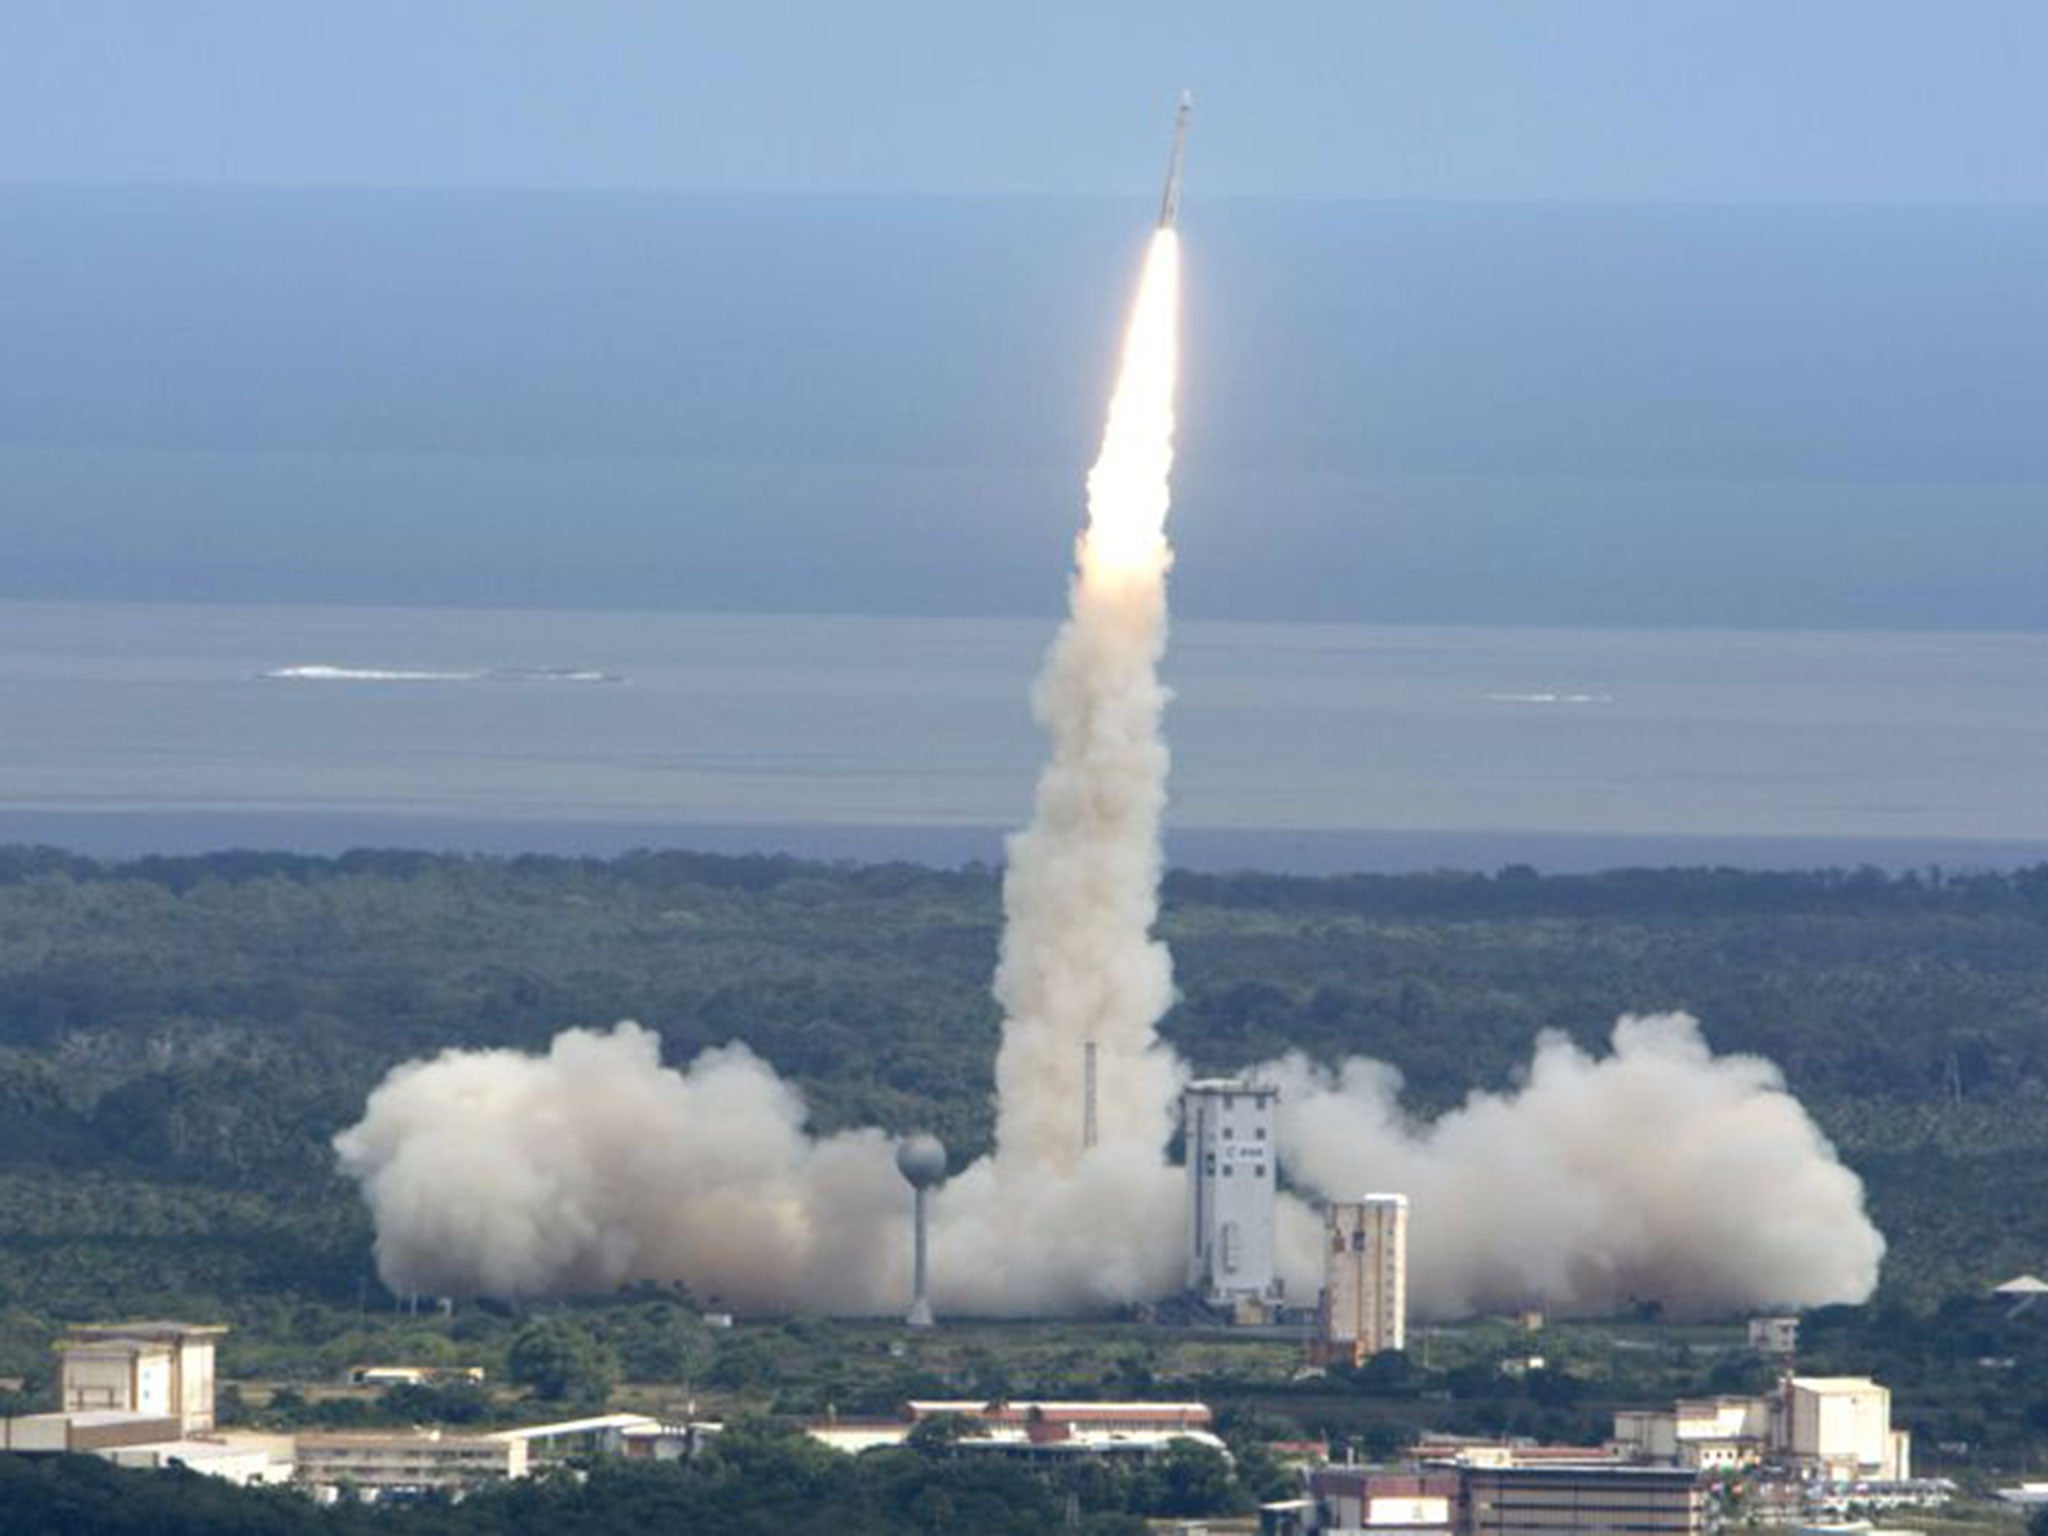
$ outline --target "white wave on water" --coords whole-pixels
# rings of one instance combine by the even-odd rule
[[[626,681],[622,675],[594,669],[558,667],[512,667],[488,669],[483,675],[485,680],[498,681],[562,682],[579,683],[612,683]]]
[[[313,664],[270,669],[261,674],[265,679],[293,681],[338,682],[454,682],[480,680],[485,674],[479,671],[458,671],[411,669],[382,669]]]
[[[1529,692],[1525,693],[1488,693],[1487,702],[1532,705],[1605,705],[1615,702],[1613,694],[1588,692]]]
[[[625,681],[620,675],[593,669],[557,667],[517,667],[462,670],[394,669],[337,666],[326,664],[308,664],[269,669],[260,674],[263,679],[304,682],[444,683],[449,682],[548,682],[605,683]]]

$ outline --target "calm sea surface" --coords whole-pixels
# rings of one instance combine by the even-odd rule
[[[657,843],[955,861],[998,854],[1000,832],[1026,817],[1041,747],[1027,690],[1053,621],[697,616],[658,613],[0,603],[0,841],[43,840],[103,853],[250,845],[326,850],[358,844],[594,851]],[[1627,862],[2004,864],[2048,854],[2048,636],[2034,634],[1443,629],[1184,623],[1171,641],[1172,855],[1181,862],[1309,869],[1530,862],[1557,869]]]

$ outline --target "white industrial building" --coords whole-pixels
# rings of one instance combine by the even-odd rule
[[[722,1425],[700,1422],[665,1422],[641,1413],[616,1413],[488,1432],[452,1433],[436,1427],[405,1431],[300,1432],[295,1439],[297,1482],[321,1492],[349,1486],[370,1497],[461,1490],[524,1477],[550,1465],[578,1459],[615,1456],[645,1459],[677,1459],[690,1455]]]
[[[1189,1083],[1182,1096],[1189,1212],[1188,1289],[1204,1303],[1229,1310],[1240,1322],[1264,1321],[1283,1297],[1275,1263],[1278,1089],[1238,1079],[1211,1079]]]
[[[953,1447],[957,1453],[1041,1461],[1095,1459],[1142,1461],[1166,1454],[1177,1442],[1189,1442],[1229,1455],[1225,1442],[1214,1432],[1211,1409],[1199,1402],[911,1400],[901,1418],[885,1420],[835,1419],[805,1426],[812,1439],[848,1455],[904,1444],[919,1424],[938,1417],[955,1420],[961,1432]]]
[[[292,1458],[290,1437],[214,1430],[215,1346],[225,1327],[152,1321],[76,1328],[55,1346],[59,1357],[58,1411],[0,1420],[0,1448],[18,1454],[92,1454],[124,1466],[148,1468],[179,1466],[243,1484],[282,1481],[290,1475]]]
[[[1752,1466],[1772,1456],[1776,1424],[1783,1418],[1780,1403],[1771,1397],[1718,1396],[1677,1400],[1669,1410],[1625,1410],[1615,1415],[1613,1440],[1627,1454],[1636,1460],[1701,1469]]]
[[[60,1361],[60,1403],[62,1412],[115,1411],[175,1419],[182,1435],[214,1428],[215,1345],[226,1327],[154,1321],[76,1328],[56,1346]]]
[[[1357,1366],[1381,1351],[1405,1349],[1405,1291],[1408,1201],[1404,1194],[1370,1194],[1357,1201],[1332,1202],[1325,1207],[1324,1282],[1311,1356],[1316,1365],[1342,1361]]]
[[[1891,1428],[1889,1390],[1867,1378],[1841,1377],[1818,1378],[1792,1377],[1786,1383],[1786,1448],[1793,1462],[1830,1481],[1899,1481],[1910,1476],[1910,1433]]]
[[[1910,1433],[1891,1427],[1889,1390],[1866,1377],[1784,1377],[1775,1394],[1755,1397],[1733,1396],[1679,1400],[1668,1410],[1628,1411],[1616,1414],[1614,1436],[1616,1447],[1639,1460],[1705,1469],[1774,1464],[1803,1476],[1829,1482],[1901,1482],[1910,1477]]]

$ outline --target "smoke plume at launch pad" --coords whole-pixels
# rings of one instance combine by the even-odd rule
[[[1186,1216],[1181,1174],[1165,1157],[1184,1068],[1155,1032],[1174,997],[1170,955],[1155,937],[1168,754],[1163,733],[1168,511],[1178,359],[1180,245],[1164,223],[1149,245],[1089,494],[1066,618],[1047,656],[1033,704],[1051,743],[1030,825],[1009,841],[996,995],[1003,1009],[993,1150],[938,1189],[932,1204],[933,1299],[942,1312],[1017,1315],[1096,1311],[1173,1294],[1182,1284]],[[1292,1055],[1259,1070],[1281,1088],[1280,1163],[1296,1193],[1280,1196],[1280,1267],[1290,1296],[1312,1300],[1320,1272],[1314,1199],[1396,1188],[1411,1195],[1411,1301],[1435,1316],[1538,1297],[1565,1310],[1599,1310],[1645,1296],[1688,1311],[1861,1299],[1873,1287],[1884,1244],[1864,1215],[1861,1189],[1766,1061],[1712,1055],[1689,1017],[1623,1018],[1601,1059],[1546,1035],[1516,1092],[1478,1095],[1432,1123],[1406,1117],[1393,1068],[1356,1058],[1329,1070]],[[661,1066],[657,1036],[628,1022],[607,1031],[567,1030],[542,1054],[462,1050],[394,1068],[335,1147],[375,1215],[379,1272],[398,1291],[525,1296],[608,1289],[635,1279],[678,1280],[732,1308],[876,1315],[901,1309],[909,1289],[908,1195],[881,1130],[810,1136],[801,1095],[742,1045],[707,1051],[682,1070]]]
[[[746,1310],[879,1315],[902,1309],[909,1287],[908,1199],[888,1138],[873,1130],[809,1137],[800,1095],[743,1046],[711,1049],[682,1069],[661,1066],[656,1035],[628,1022],[607,1031],[565,1030],[544,1054],[458,1050],[394,1069],[338,1146],[376,1215],[379,1269],[395,1290],[522,1297],[609,1289],[636,1279],[683,1280],[697,1295]],[[1516,1091],[1479,1094],[1433,1122],[1405,1115],[1394,1069],[1360,1058],[1326,1070],[1291,1056],[1265,1069],[1282,1090],[1280,1161],[1303,1193],[1353,1198],[1368,1183],[1411,1193],[1410,1296],[1418,1313],[1444,1317],[1539,1299],[1565,1312],[1598,1312],[1650,1297],[1685,1315],[1862,1298],[1874,1283],[1883,1243],[1864,1215],[1861,1188],[1763,1059],[1712,1055],[1689,1017],[1624,1018],[1605,1057],[1546,1036]],[[1184,1200],[1180,1173],[1156,1146],[1104,1142],[1063,1172],[986,1157],[943,1186],[934,1205],[934,1298],[942,1312],[1007,1316],[1096,1311],[1174,1293],[1182,1280]],[[1319,1222],[1305,1197],[1281,1195],[1281,1264],[1289,1295],[1311,1299],[1319,1279]]]

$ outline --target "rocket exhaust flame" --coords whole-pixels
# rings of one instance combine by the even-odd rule
[[[1155,1033],[1173,998],[1171,957],[1151,932],[1157,916],[1167,769],[1162,681],[1180,297],[1177,210],[1183,104],[1160,222],[1148,247],[1078,541],[1069,610],[1034,689],[1034,710],[1051,740],[1030,826],[1010,839],[996,995],[1004,1010],[994,1151],[931,1193],[934,1288],[942,1312],[990,1315],[1072,1312],[1158,1298],[1180,1287],[1186,1217],[1180,1172],[1165,1160],[1183,1068]],[[335,1147],[375,1214],[379,1271],[395,1290],[524,1297],[670,1278],[738,1307],[884,1315],[910,1295],[910,1232],[889,1139],[874,1129],[814,1138],[799,1094],[741,1045],[706,1051],[683,1071],[661,1067],[657,1037],[628,1022],[607,1033],[565,1030],[544,1056],[461,1050],[394,1068]],[[1415,1200],[1411,1295],[1419,1310],[1441,1314],[1538,1295],[1568,1310],[1657,1295],[1689,1310],[1862,1299],[1884,1245],[1862,1214],[1861,1189],[1764,1061],[1712,1056],[1689,1018],[1622,1020],[1607,1058],[1592,1060],[1558,1037],[1540,1040],[1527,1085],[1514,1096],[1480,1094],[1431,1126],[1406,1116],[1393,1069],[1360,1058],[1331,1073],[1294,1056],[1262,1070],[1282,1088],[1279,1159],[1297,1185],[1341,1198],[1367,1187],[1407,1189]],[[1321,1229],[1306,1201],[1279,1198],[1280,1267],[1290,1296],[1313,1298]]]
[[[1118,383],[1110,403],[1101,452],[1087,479],[1088,524],[1076,551],[1080,582],[1091,593],[1128,583],[1141,588],[1161,582],[1171,561],[1165,538],[1173,455],[1174,403],[1179,357],[1180,254],[1178,232],[1166,227],[1154,232],[1125,338]]]

